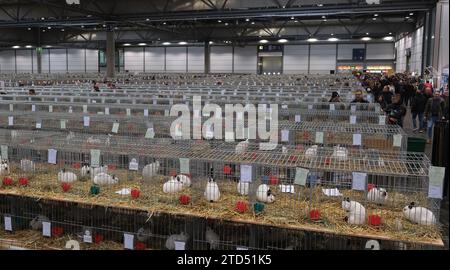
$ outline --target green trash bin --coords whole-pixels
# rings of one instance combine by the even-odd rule
[[[407,144],[407,151],[410,152],[425,152],[426,140],[427,139],[422,138],[412,137],[408,137]]]

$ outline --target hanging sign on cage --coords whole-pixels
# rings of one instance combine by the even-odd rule
[[[288,142],[289,140],[289,130],[281,130],[281,141],[284,142]]]
[[[442,199],[443,187],[445,172],[445,167],[431,166],[429,168],[429,186],[428,197],[431,198]]]
[[[53,111],[53,106],[51,105],[49,105],[49,109],[48,107],[50,113],[54,112]]]
[[[36,110],[36,108],[34,104],[33,103],[31,108],[32,112],[35,112]]]
[[[185,244],[187,244],[183,241],[174,241],[175,246],[175,250],[185,250]]]
[[[169,110],[165,110],[164,112],[164,116],[169,116]]]
[[[353,134],[353,145],[356,146],[361,146],[361,143],[362,139],[361,134]]]
[[[363,191],[365,190],[367,185],[366,186],[367,173],[357,172],[352,172],[352,189],[354,190],[358,190]]]
[[[132,159],[129,164],[129,170],[138,171],[139,165],[136,159],[137,158],[132,158]]]
[[[350,118],[350,124],[356,124],[356,115],[351,115]]]
[[[85,105],[82,105],[83,111],[83,113],[87,113],[87,105],[83,104]]]
[[[13,105],[14,104],[9,104],[9,110],[12,111],[14,110]]]
[[[154,138],[155,132],[154,134],[154,129],[152,128],[148,128],[145,134],[145,138]]]
[[[385,125],[386,121],[386,116],[384,115],[380,115],[379,118],[379,125]]]
[[[308,110],[312,110],[313,109],[313,105],[311,104],[308,105]],[[315,99],[316,100],[316,99]],[[316,101],[315,101],[316,102]]]
[[[48,163],[51,164],[56,164],[57,162],[56,163],[57,150],[53,149],[48,149]]]
[[[88,116],[84,116],[83,119],[83,126],[85,127],[89,127],[90,123],[90,117]]]
[[[241,174],[240,179],[241,182],[252,182],[252,167],[251,165],[247,165],[241,164],[240,169]]]
[[[330,111],[334,111],[335,109],[335,104],[331,103],[333,104],[330,104],[329,109]]]
[[[126,108],[126,114],[127,116],[131,116],[131,109],[130,108]]]
[[[13,231],[12,226],[12,220],[10,216],[4,216],[4,225],[5,231]]]
[[[1,157],[3,160],[7,160],[8,158],[8,146],[6,145],[2,145],[0,146],[1,150]]]
[[[98,167],[100,164],[100,150],[96,149],[91,149],[90,152],[90,158],[91,166],[96,167]]]
[[[93,241],[92,232],[89,230],[85,230],[85,232],[83,236],[83,242],[86,243],[93,243]]]
[[[117,135],[119,127],[119,123],[118,122],[114,122],[112,127],[112,131],[110,132],[115,133],[116,133]]]
[[[324,133],[319,131],[314,135],[316,135],[315,138],[315,143],[322,144],[323,144],[323,141]]]
[[[301,115],[295,115],[295,122],[298,122],[296,123],[301,122]]]
[[[351,111],[354,112],[356,111],[356,105],[351,105]]]
[[[402,135],[400,134],[397,134],[393,135],[393,146],[396,147],[401,147],[402,141]]]
[[[189,158],[179,158],[180,166],[180,173],[188,174],[190,173],[189,166],[189,160],[190,162]]]
[[[47,237],[51,237],[51,223],[47,221],[42,221],[42,235]]]
[[[295,175],[294,184],[305,186],[306,184],[307,177],[309,173],[309,170],[304,168],[300,168],[298,167],[297,166]]]
[[[60,120],[60,128],[62,129],[66,129],[66,120]]]
[[[232,142],[234,141],[234,132],[225,132],[225,141]]]
[[[148,117],[149,113],[148,114],[148,109],[144,109],[144,116],[147,117]]]
[[[73,112],[72,106],[69,106],[68,112],[70,113],[74,113]]]
[[[134,236],[135,235],[131,234],[124,233],[124,248],[127,249],[133,250],[134,248]]]
[[[41,129],[42,127],[42,123],[43,122],[39,121],[37,122],[36,123],[36,129]]]
[[[105,112],[105,115],[109,115],[109,107],[106,107],[105,110],[104,114]]]
[[[12,116],[8,116],[8,126],[13,126],[14,124],[14,117]]]

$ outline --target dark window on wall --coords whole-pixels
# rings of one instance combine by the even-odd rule
[[[365,58],[365,49],[353,49],[353,56],[352,60],[357,61],[363,61]]]
[[[124,65],[124,54],[122,49],[118,49],[117,51],[116,49],[115,60],[115,64],[116,68],[118,67],[121,69],[123,69]],[[99,67],[106,67],[107,65],[106,61],[107,63],[106,51],[104,50],[99,50]]]

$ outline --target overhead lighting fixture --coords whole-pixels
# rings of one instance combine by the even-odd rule
[[[214,43],[213,41],[209,41],[209,43],[210,45]]]
[[[228,23],[226,22],[223,24],[226,26],[228,26]]]
[[[270,42],[267,40],[263,39],[258,42],[264,44]]]
[[[42,28],[42,32],[45,32],[47,30],[43,29]]]
[[[406,16],[405,19],[410,19],[410,17],[408,16]]]
[[[329,34],[332,36],[334,36],[334,33]]]
[[[281,43],[286,43],[289,41],[286,39],[279,39],[278,42]]]
[[[315,42],[319,40],[316,38],[308,38],[307,41],[310,42]]]
[[[45,18],[43,17],[41,17],[41,20],[45,20]]]
[[[411,16],[413,16],[415,14],[411,12],[411,13],[408,14]]]
[[[254,23],[256,22],[251,22],[252,25],[256,24]]]
[[[149,21],[151,19],[147,18],[146,17],[146,21]]]
[[[177,44],[182,45],[186,45],[187,43],[188,42],[182,41]]]
[[[374,14],[374,17],[378,17],[378,14]]]
[[[28,31],[31,31],[31,28],[28,28]]]
[[[49,45],[46,45],[45,48],[51,48],[53,46]]]
[[[47,27],[50,31],[51,27],[50,26]]]
[[[138,43],[139,46],[144,46],[148,44],[145,43]]]
[[[361,39],[361,40],[366,41],[372,40],[371,39],[370,37],[364,37],[362,38]]]
[[[392,35],[392,32],[389,32],[389,35]]]
[[[247,21],[247,22],[251,20],[248,18],[246,18],[245,21]]]
[[[322,7],[324,5],[322,4],[317,4],[318,7]]]
[[[223,21],[219,20],[216,22],[220,23]]]
[[[376,19],[378,19],[374,17],[374,18],[371,19],[375,21]]]
[[[340,39],[332,37],[327,39],[329,40],[327,41],[334,42],[335,42],[339,40]]]
[[[325,19],[326,17],[327,16],[322,16],[322,19]]]
[[[106,26],[106,24],[101,25],[105,28]]]
[[[291,20],[294,20],[296,18],[292,17],[291,16]]]
[[[87,15],[88,18],[92,17],[92,15],[88,14],[90,15]]]
[[[326,22],[327,20],[328,19],[323,19],[323,22]]]
[[[123,44],[123,46],[130,46],[132,44],[128,43],[124,43],[126,44]]]
[[[368,31],[367,33],[366,31],[366,35],[369,35]]]
[[[388,41],[392,41],[394,38],[391,36],[387,36],[382,38],[384,39],[382,40]]]
[[[66,29],[61,29],[62,32],[66,31],[64,30]]]
[[[296,20],[293,22],[297,23],[300,21]]]
[[[32,48],[34,46],[30,45],[26,45],[25,48]]]
[[[163,25],[166,25],[166,22],[163,22]]]
[[[161,44],[166,45],[170,45],[172,43],[168,42],[164,42]]]
[[[84,28],[84,25],[81,25],[81,28]]]
[[[16,45],[11,47],[14,49],[19,49],[21,47]]]

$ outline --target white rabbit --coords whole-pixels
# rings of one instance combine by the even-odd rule
[[[183,187],[190,187],[191,185],[191,180],[189,176],[182,174],[176,176],[180,178],[180,182],[183,184]]]
[[[166,241],[165,246],[167,249],[171,250],[175,250],[175,241],[184,242],[186,242],[188,239],[188,235],[183,232],[179,234],[170,235]]]
[[[25,159],[22,159],[21,162],[21,170],[25,172],[33,172],[35,169],[35,165],[33,161]]]
[[[3,160],[2,158],[0,166],[0,174],[9,174],[10,170],[9,172],[9,165],[7,160]]]
[[[247,138],[246,140],[238,143],[235,148],[235,153],[238,154],[244,153],[247,149],[249,145],[249,142]]]
[[[409,220],[414,223],[421,225],[434,225],[436,222],[436,218],[433,212],[423,207],[416,207],[414,202],[411,202],[410,205],[404,207],[403,210],[404,216]]]
[[[257,200],[261,202],[268,203],[272,203],[275,201],[275,197],[272,193],[269,186],[266,184],[262,184],[258,186],[256,193]]]
[[[33,230],[42,230],[42,222],[48,222],[50,221],[47,217],[42,215],[39,215],[34,218],[34,219],[30,221],[30,225]]]
[[[364,206],[358,202],[354,201],[351,201],[347,196],[342,202],[342,208],[347,211],[349,212],[349,216],[348,216],[344,219],[350,224],[358,225],[366,223],[365,222],[365,218],[366,212]]]
[[[317,156],[318,145],[314,145],[310,147],[305,151],[305,156],[308,157],[313,157]]]
[[[64,168],[58,173],[58,181],[63,182],[71,183],[75,181],[77,181],[77,175],[72,172],[66,172]]]
[[[142,173],[144,179],[148,179],[156,175],[159,171],[160,165],[159,161],[157,161],[150,164],[148,164],[143,168]]]
[[[242,195],[248,195],[249,191],[249,187],[250,183],[246,182],[243,182],[239,181],[237,185],[237,192]]]
[[[102,173],[106,173],[104,174],[108,173],[108,166],[104,165],[106,166],[95,167],[91,167],[89,171],[90,171],[91,180],[92,179],[94,179],[97,174]]]
[[[81,169],[81,177],[86,177],[90,175],[90,166],[88,165],[83,165]]]
[[[388,195],[386,189],[382,188],[373,188],[371,189],[370,189],[367,195],[368,202],[369,201],[379,203],[384,203],[387,199]]]
[[[120,181],[119,180],[115,175],[111,176],[109,174],[101,172],[102,173],[98,173],[94,178],[94,183],[100,185],[109,185],[116,184]]]
[[[143,242],[147,241],[151,234],[150,230],[149,229],[145,229],[142,227],[137,231],[137,235],[136,235],[138,240],[142,242]]]
[[[171,179],[165,183],[164,182],[163,188],[163,192],[166,193],[175,193],[181,191],[183,188],[183,184],[180,179],[179,177],[171,177]]]
[[[347,160],[348,154],[348,150],[344,147],[340,147],[339,145],[334,147],[333,148],[333,152],[332,157],[334,157],[338,159],[339,160],[343,161]]]
[[[205,198],[210,202],[218,201],[220,197],[220,191],[218,186],[217,183],[214,182],[213,178],[210,178],[206,186],[206,188],[204,194]]]
[[[220,239],[218,235],[209,227],[207,227],[205,235],[205,239],[210,245],[210,249],[218,249]]]

